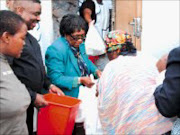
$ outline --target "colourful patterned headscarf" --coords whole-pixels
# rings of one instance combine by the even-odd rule
[[[121,54],[124,55],[128,54],[129,53],[136,53],[136,49],[133,45],[131,35],[124,31],[120,30],[115,30],[117,31],[112,31],[108,33],[105,39],[106,47],[106,51],[109,52],[116,51],[114,50],[120,49]]]

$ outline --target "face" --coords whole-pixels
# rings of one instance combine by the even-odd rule
[[[79,48],[79,45],[84,41],[85,37],[85,31],[83,30],[75,32],[73,34],[69,35],[65,35],[66,39],[68,40],[69,44],[77,48]]]
[[[15,35],[9,35],[9,41],[7,50],[8,54],[6,54],[17,58],[18,58],[20,57],[22,52],[23,46],[25,43],[25,39],[27,31],[27,26],[24,24],[22,24],[22,25],[18,31]]]
[[[120,51],[118,48],[117,50],[110,52],[107,53],[107,55],[110,61],[111,60],[116,59],[119,55]]]
[[[28,6],[25,7],[25,9],[24,7],[20,13],[21,17],[25,20],[28,27],[28,30],[32,30],[40,20],[41,9],[41,5],[39,3],[29,2],[28,2],[26,3],[30,5]]]

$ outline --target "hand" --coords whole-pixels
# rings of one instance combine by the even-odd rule
[[[88,24],[90,27],[90,25],[94,25],[95,24],[95,20],[90,20]]]
[[[34,105],[37,107],[43,107],[48,105],[48,103],[43,97],[43,95],[37,93],[36,98],[34,102]]]
[[[49,92],[51,93],[55,93],[59,95],[64,96],[64,94],[61,89],[56,86],[52,84],[50,86]]]
[[[89,25],[92,20],[91,16],[92,12],[89,8],[85,8],[83,12],[84,18],[87,23],[88,23]]]
[[[166,54],[164,55],[160,58],[156,64],[156,66],[159,72],[161,72],[166,69],[167,62],[168,56],[168,54]]]
[[[100,70],[97,70],[96,73],[99,79],[101,77],[102,73]]]
[[[90,77],[80,77],[80,83],[81,83],[88,87],[89,88],[90,88],[94,85],[94,81],[93,83]]]

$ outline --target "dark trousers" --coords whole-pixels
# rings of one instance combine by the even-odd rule
[[[27,117],[26,121],[28,129],[29,135],[33,135],[33,119],[34,109],[34,105],[31,103],[27,110]]]
[[[84,123],[75,123],[74,128],[72,135],[85,135]]]

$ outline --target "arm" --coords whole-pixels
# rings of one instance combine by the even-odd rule
[[[100,78],[101,74],[101,71],[99,70],[98,69],[91,61],[92,60],[89,60],[87,53],[86,55],[85,45],[81,45],[83,46],[80,46],[80,50],[82,51],[81,55],[82,53],[84,60],[85,60],[87,65],[91,75],[92,74],[93,74],[95,78]]]
[[[32,90],[30,89],[32,88],[26,87],[29,93],[31,98],[31,102],[34,103],[35,106],[38,107],[43,107],[47,105],[48,105],[47,101],[45,101],[45,98],[44,100],[43,95],[37,93]]]
[[[44,84],[43,86],[47,91],[50,87],[51,83],[44,70],[45,77],[44,78]]]
[[[155,98],[156,105],[161,114],[166,117],[172,117],[177,115],[180,114],[180,48],[176,49],[174,49],[169,55],[167,66],[167,70],[165,75],[165,79],[163,82],[163,84],[157,87],[154,94]]]
[[[100,78],[102,73],[92,62],[88,59],[89,63],[90,71],[93,75],[95,79]]]
[[[78,87],[78,85],[75,85],[74,82],[78,82],[78,77],[69,76],[65,74],[65,72],[66,68],[67,68],[65,64],[66,64],[66,48],[62,48],[58,49],[53,46],[50,46],[47,50],[45,58],[46,58],[45,61],[47,68],[47,72],[48,76],[51,80],[52,83],[60,88],[65,88],[69,90],[71,90],[74,86]]]
[[[37,93],[34,91],[30,89],[32,88],[26,87],[30,95],[32,103],[33,102],[34,102],[36,98]]]
[[[160,58],[156,64],[156,66],[159,72],[161,72],[166,69],[167,62],[168,54],[163,55],[161,58]]]
[[[89,25],[92,20],[91,16],[92,12],[89,8],[85,8],[83,12],[84,18],[87,23],[88,23]]]

